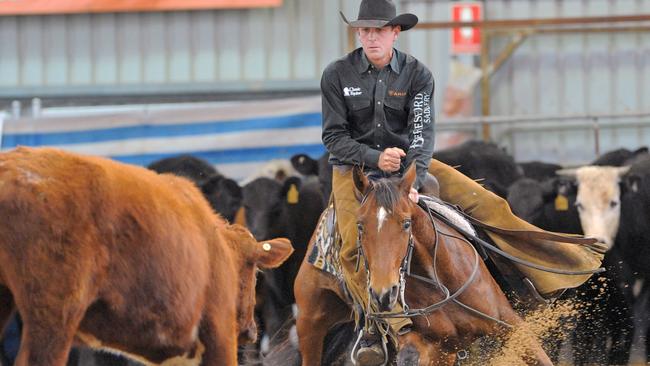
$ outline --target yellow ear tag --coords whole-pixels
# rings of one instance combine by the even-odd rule
[[[297,188],[295,184],[291,184],[289,189],[287,193],[287,202],[290,204],[294,204],[298,203],[299,199],[299,193]]]
[[[568,198],[564,195],[560,194],[556,197],[555,202],[555,207],[556,211],[567,211],[568,209],[568,204],[569,206]]]

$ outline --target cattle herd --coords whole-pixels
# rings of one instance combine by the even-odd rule
[[[95,353],[95,365],[157,364],[174,357],[202,358],[205,365],[227,365],[244,364],[300,364],[297,346],[293,284],[311,236],[331,193],[331,170],[325,155],[317,160],[302,154],[261,174],[253,175],[241,185],[194,156],[180,156],[151,163],[148,170],[94,157],[84,157],[49,148],[35,149],[20,148],[0,154],[0,211],[2,215],[0,241],[0,315],[14,333],[7,332],[1,348],[1,364],[34,365],[65,365],[71,345],[109,348],[134,357],[133,361],[107,353]],[[596,238],[608,247],[603,264],[607,271],[593,277],[582,286],[562,295],[585,304],[570,321],[574,326],[569,338],[571,365],[628,364],[635,332],[644,335],[648,326],[650,277],[650,156],[646,147],[633,151],[622,149],[606,153],[586,166],[569,168],[542,162],[517,162],[496,144],[472,141],[434,154],[434,158],[453,166],[508,201],[513,212],[528,222],[550,231],[579,234]],[[279,362],[272,356],[277,349],[294,351]],[[244,340],[257,338],[256,344],[246,346]],[[76,358],[71,355],[67,364],[74,365]]]

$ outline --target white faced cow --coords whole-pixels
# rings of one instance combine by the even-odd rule
[[[575,203],[579,213],[581,225],[585,236],[596,238],[607,246],[608,250],[612,248],[618,230],[620,219],[620,201],[621,191],[620,187],[621,177],[628,171],[629,167],[587,166],[579,168],[558,170],[557,174],[575,178],[578,186],[577,195]]]

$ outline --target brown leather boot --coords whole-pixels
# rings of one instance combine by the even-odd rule
[[[362,333],[355,356],[357,366],[378,366],[384,364],[387,356],[384,351],[384,348],[382,344],[382,339],[378,333],[371,331],[366,332],[362,329]]]

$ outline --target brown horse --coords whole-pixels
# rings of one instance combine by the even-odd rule
[[[398,301],[406,302],[411,310],[407,311],[413,322],[413,331],[398,338],[398,349],[418,352],[419,365],[453,365],[457,352],[468,348],[473,341],[484,335],[504,335],[523,323],[473,247],[456,230],[434,218],[407,197],[415,178],[415,169],[413,165],[402,178],[385,178],[370,182],[357,168],[354,173],[355,185],[361,205],[358,212],[359,242],[361,261],[359,270],[366,270],[369,277],[369,299],[379,311],[365,316],[377,318],[386,317]],[[294,287],[298,308],[297,329],[303,366],[321,365],[324,336],[333,325],[351,320],[351,309],[344,299],[341,283],[335,277],[316,268],[304,260]],[[551,361],[534,337],[526,337],[530,340],[523,358],[529,364],[552,365]],[[403,286],[405,291],[404,300],[400,296]],[[400,277],[406,277],[405,285],[400,282]],[[409,268],[412,276],[404,276]],[[315,244],[313,237],[309,250]]]

